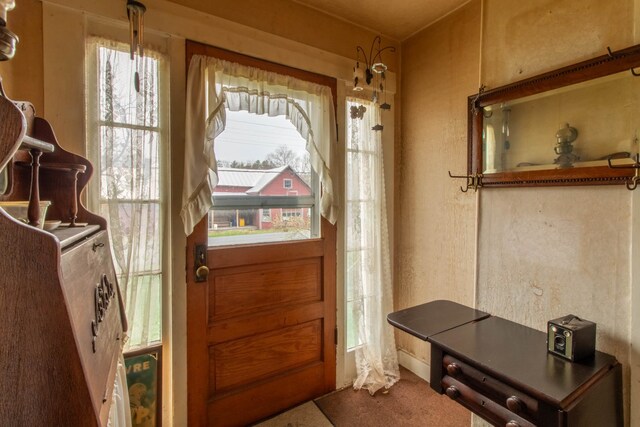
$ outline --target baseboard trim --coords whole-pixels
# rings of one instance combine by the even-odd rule
[[[429,383],[430,377],[430,365],[425,362],[418,359],[414,356],[407,352],[401,349],[397,350],[398,358],[398,363],[402,366],[415,374]]]

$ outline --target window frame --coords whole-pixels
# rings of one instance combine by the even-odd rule
[[[347,96],[345,99],[345,108],[347,115],[345,122],[345,129],[346,133],[344,149],[345,163],[345,189],[344,193],[345,197],[345,222],[349,225],[350,207],[353,205],[364,205],[374,203],[374,197],[351,199],[349,198],[350,180],[349,156],[354,155],[371,158],[377,158],[383,161],[384,154],[382,144],[379,151],[375,151],[370,149],[354,148],[351,145],[351,133],[349,132],[350,120],[349,113],[351,104],[356,102],[366,104],[369,108],[374,107],[370,100],[361,99],[357,97]],[[363,342],[349,343],[351,325],[350,320],[352,303],[356,301],[350,288],[351,284],[347,273],[351,256],[359,256],[364,253],[365,254],[374,248],[360,245],[349,248],[349,234],[345,232],[345,245],[344,249],[345,261],[345,349],[347,353],[351,353],[366,344]],[[357,342],[360,338],[356,335],[355,339]]]
[[[185,58],[185,65],[188,70],[191,59],[193,55],[201,55],[237,63],[289,76],[328,87],[330,88],[332,95],[334,111],[338,111],[338,100],[337,93],[338,81],[335,77],[331,77],[324,75],[253,57],[229,50],[189,40],[187,40],[188,45],[187,54]],[[323,219],[320,213],[320,197],[321,189],[320,180],[317,174],[312,169],[310,187],[314,189],[315,205],[313,215],[311,234],[317,238],[322,238],[322,230],[321,225]],[[255,199],[252,206],[257,208],[264,207],[305,207],[300,205],[296,206],[291,206],[287,204],[280,204],[276,206],[272,206],[268,202],[261,206]],[[213,210],[217,209],[216,202],[217,198],[214,196],[213,201],[214,203]],[[229,210],[229,205],[225,207]]]
[[[100,70],[100,47],[128,54],[129,46],[113,33],[106,36],[90,36],[85,39],[86,62],[84,75],[87,82],[87,94],[85,115],[87,140],[87,154],[94,167],[95,175],[89,183],[87,194],[88,204],[95,213],[101,214],[103,207],[111,203],[143,205],[155,205],[161,228],[160,233],[156,236],[160,258],[155,268],[131,271],[127,276],[148,280],[148,293],[159,292],[159,337],[124,349],[128,352],[155,347],[165,342],[165,289],[171,274],[171,268],[167,261],[170,250],[164,243],[168,234],[167,225],[169,216],[167,194],[169,186],[169,177],[163,171],[168,170],[170,123],[168,107],[170,100],[169,82],[170,78],[169,60],[167,54],[160,49],[145,49],[145,57],[150,57],[157,61],[157,95],[167,99],[166,103],[160,102],[155,126],[146,126],[117,121],[104,120],[100,105],[102,80]],[[111,199],[102,195],[102,134],[105,127],[113,129],[125,129],[129,131],[143,131],[156,133],[157,164],[158,190],[149,193],[157,197],[141,198],[117,198]],[[135,320],[130,318],[130,336],[133,337],[132,326]],[[149,328],[142,336],[154,330]],[[157,283],[158,289],[154,290],[153,283]],[[118,274],[119,280],[122,275]]]
[[[303,209],[310,208],[310,235],[309,239],[321,238],[321,228],[320,199],[321,189],[319,176],[311,167],[309,172],[311,180],[309,187],[311,188],[312,194],[308,196],[290,195],[283,196],[243,195],[219,193],[215,194],[215,188],[212,197],[213,202],[212,211],[219,210],[267,209],[277,208],[284,209]],[[283,178],[283,188],[288,189],[284,186],[284,182],[289,181],[292,185],[288,188],[293,188],[293,178]],[[246,244],[234,244],[231,246],[251,245],[251,243]],[[270,243],[277,243],[282,241],[277,240]],[[272,218],[268,221],[261,222],[273,222]]]

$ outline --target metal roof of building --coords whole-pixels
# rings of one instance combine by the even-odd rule
[[[218,186],[239,187],[243,187],[247,188],[246,193],[257,193],[280,174],[289,167],[285,165],[277,168],[265,170],[242,169],[228,168],[218,168]]]
[[[249,188],[253,187],[267,176],[273,178],[285,170],[289,166],[281,166],[283,167],[265,170],[246,169],[224,168],[218,168],[218,185],[223,186],[247,187]]]

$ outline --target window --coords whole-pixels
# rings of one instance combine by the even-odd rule
[[[305,148],[305,141],[291,123],[283,116],[272,117],[241,111],[236,112],[227,110],[225,130],[216,139],[215,145],[218,168],[218,183],[213,192],[214,206],[210,212],[209,221],[214,227],[209,229],[209,246],[257,243],[306,239],[318,236],[319,224],[319,214],[316,208],[318,180],[312,172],[308,153]]]
[[[346,259],[345,263],[347,299],[347,349],[353,349],[382,340],[387,331],[379,334],[379,325],[384,323],[379,314],[386,312],[380,308],[390,300],[391,286],[388,236],[387,232],[382,145],[380,133],[372,130],[375,124],[380,123],[380,109],[375,103],[347,97],[346,183]]]
[[[90,203],[108,220],[114,261],[127,312],[130,338],[128,348],[144,347],[161,341],[161,301],[163,277],[162,265],[163,217],[163,152],[166,142],[162,106],[169,104],[162,89],[165,77],[163,57],[146,49],[144,57],[131,62],[128,46],[104,40],[94,40],[89,43],[88,53],[87,81],[94,84],[89,87],[88,121],[89,125],[88,152],[96,170],[97,179],[92,180]],[[140,77],[140,89],[137,93],[133,84],[136,67]]]

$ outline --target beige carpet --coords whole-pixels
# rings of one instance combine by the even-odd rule
[[[312,402],[308,402],[258,424],[254,427],[342,427],[361,426],[374,427],[378,426],[431,427],[468,427],[471,422],[470,412],[443,395],[439,395],[430,388],[428,383],[406,369],[401,368],[401,380],[385,393],[380,391],[371,397],[366,390],[356,391],[350,388],[331,393]]]
[[[333,425],[318,408],[315,403],[310,401],[305,403],[279,415],[255,425],[254,427],[332,427]]]
[[[402,426],[410,427],[414,426],[435,427],[468,427],[471,422],[471,414],[465,408],[449,399],[446,395],[439,395],[430,388],[428,383],[406,369],[401,368],[401,380],[389,389],[387,393],[377,392],[373,397],[365,390],[355,391],[351,388],[345,389],[320,398],[315,401],[318,406],[335,426],[339,427],[348,426]]]

